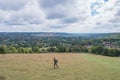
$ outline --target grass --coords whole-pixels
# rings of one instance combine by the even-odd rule
[[[64,53],[60,54],[54,53],[56,54],[47,53],[49,54],[12,54],[0,55],[0,80],[120,80],[120,57],[108,57],[95,55],[89,54],[72,54]],[[60,68],[58,69],[53,69],[53,57],[55,57],[59,60],[59,64],[58,64]]]

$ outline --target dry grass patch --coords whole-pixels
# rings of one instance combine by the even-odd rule
[[[44,54],[14,54],[0,55],[0,76],[5,76],[0,78],[3,80],[4,80],[5,77],[5,80],[120,80],[120,75],[119,77],[120,71],[120,67],[117,66],[120,66],[120,58],[112,57],[107,57],[94,55],[88,54],[83,54],[61,53],[53,53],[55,54],[50,53],[46,53]],[[59,60],[59,64],[58,64],[60,68],[58,69],[53,69],[53,58],[55,57]]]

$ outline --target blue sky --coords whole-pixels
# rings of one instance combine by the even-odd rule
[[[118,0],[0,0],[0,32],[60,32],[79,33],[105,33],[116,32],[120,32],[120,1]]]

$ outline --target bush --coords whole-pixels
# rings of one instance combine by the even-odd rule
[[[116,49],[109,49],[99,46],[95,46],[91,48],[90,51],[90,52],[94,54],[98,54],[107,56],[116,57],[120,56],[120,50]]]
[[[7,48],[4,46],[0,46],[0,54],[4,54],[7,53]]]

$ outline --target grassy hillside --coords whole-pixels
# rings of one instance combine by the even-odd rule
[[[65,53],[61,54],[12,54],[0,55],[0,80],[120,80],[120,75],[119,77],[120,71],[120,58],[118,57],[108,57],[95,55],[89,54],[66,54],[68,53],[64,54]],[[56,57],[59,61],[59,69],[53,69],[53,57]]]

